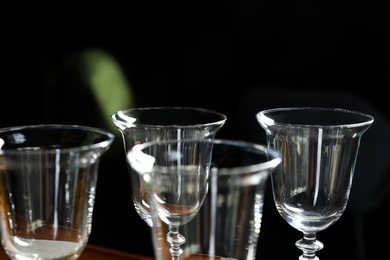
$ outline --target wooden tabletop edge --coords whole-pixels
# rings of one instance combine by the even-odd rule
[[[146,256],[145,256],[134,254],[126,252],[104,247],[91,244],[88,244],[85,250],[89,250],[97,252],[105,253],[107,254],[120,256],[127,257],[130,259],[147,260],[152,260],[154,259]]]

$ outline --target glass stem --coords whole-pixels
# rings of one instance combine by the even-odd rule
[[[315,254],[315,253],[323,248],[323,243],[316,239],[316,233],[303,233],[303,238],[297,241],[295,244],[298,249],[302,250],[303,254],[299,257],[299,260],[319,260],[319,259]]]
[[[168,241],[170,245],[170,249],[169,250],[171,254],[172,258],[172,260],[180,260],[180,256],[183,252],[183,251],[180,246],[185,243],[185,237],[181,235],[178,231],[179,227],[177,226],[169,226],[169,231],[167,234],[167,241]]]

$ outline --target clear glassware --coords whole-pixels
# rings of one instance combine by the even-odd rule
[[[293,107],[289,108],[278,108],[262,111],[256,114],[256,119],[266,132],[268,146],[282,153],[283,161],[271,177],[274,200],[278,211],[285,221],[295,228],[303,233],[303,238],[297,241],[295,246],[304,252],[299,259],[304,260],[319,260],[315,253],[323,248],[323,243],[316,239],[316,233],[328,228],[342,216],[348,202],[357,156],[362,135],[372,125],[374,118],[370,115],[355,111],[334,108],[300,107]]]
[[[98,168],[101,155],[108,150],[114,139],[114,135],[104,130],[87,127],[70,125],[31,125],[5,128],[0,129],[0,216],[2,244],[6,252],[11,259],[78,259],[87,243],[91,229],[94,203],[98,173]]]
[[[214,138],[217,132],[224,124],[227,119],[225,114],[215,111],[201,108],[179,107],[145,107],[143,108],[134,108],[118,111],[112,115],[112,120],[122,134],[125,153],[129,150],[136,144],[152,141],[165,140],[171,140],[207,138]],[[150,207],[146,199],[144,189],[137,174],[133,174],[129,171],[131,179],[133,204],[140,217],[151,227],[153,222],[150,215]]]
[[[257,241],[260,231],[264,194],[267,180],[271,171],[282,161],[279,153],[266,147],[256,144],[247,142],[217,139],[191,139],[150,142],[134,146],[127,154],[127,161],[136,174],[144,181],[151,208],[153,228],[155,255],[157,260],[202,259],[255,259]],[[168,242],[161,249],[161,244],[164,239]],[[183,244],[189,244],[184,249]]]

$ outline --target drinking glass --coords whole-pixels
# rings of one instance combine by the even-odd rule
[[[281,153],[283,160],[271,177],[273,195],[277,210],[286,222],[296,229],[303,233],[303,238],[297,241],[295,245],[303,252],[299,259],[304,260],[319,260],[315,253],[323,248],[323,243],[316,239],[316,233],[328,228],[341,217],[346,207],[349,198],[358,151],[362,135],[372,125],[374,118],[370,115],[355,111],[335,108],[307,107],[291,107],[289,108],[278,108],[261,111],[256,114],[256,119],[266,132],[268,146]]]
[[[99,162],[102,154],[108,150],[114,139],[114,135],[104,130],[89,127],[70,125],[31,125],[5,128],[0,129],[0,217],[2,244],[6,252],[11,259],[25,260],[32,259],[78,259],[87,243],[91,228]]]
[[[151,214],[153,222],[152,233],[154,237],[154,243],[155,256],[157,260],[201,259],[248,259],[255,260],[256,247],[261,225],[263,202],[266,184],[269,174],[281,161],[280,153],[257,144],[240,141],[206,138],[208,139],[158,141],[135,145],[127,154],[127,160],[133,171],[140,176],[146,188],[146,192],[151,206]]]
[[[144,108],[134,108],[118,111],[112,115],[112,120],[122,134],[125,153],[129,150],[136,144],[158,140],[171,140],[207,138],[213,138],[217,132],[224,124],[227,118],[224,114],[215,111],[200,108],[180,107],[148,107]],[[150,214],[150,207],[145,196],[144,189],[137,174],[133,174],[129,171],[131,180],[133,204],[140,217],[151,227],[153,223]]]

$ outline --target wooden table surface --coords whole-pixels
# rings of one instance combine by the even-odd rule
[[[79,260],[152,260],[154,259],[150,258],[143,256],[128,253],[110,249],[98,246],[90,245],[89,243],[85,249],[81,256],[80,256]],[[11,259],[6,255],[2,246],[0,246],[0,260],[7,260]]]

